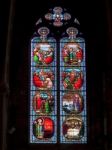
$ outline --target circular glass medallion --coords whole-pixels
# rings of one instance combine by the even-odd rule
[[[33,58],[34,62],[38,65],[48,65],[52,63],[54,59],[54,49],[50,44],[46,43],[41,43],[37,44],[33,52]]]
[[[47,139],[52,137],[54,133],[54,122],[51,118],[47,117],[39,117],[34,121],[33,126],[33,133],[36,138],[42,140]]]
[[[80,118],[73,116],[69,116],[71,117],[67,117],[63,123],[63,134],[66,139],[71,140],[77,140],[81,138],[82,138],[82,137],[84,133],[84,125],[81,118]]]
[[[64,45],[62,52],[62,57],[65,64],[72,65],[80,65],[81,61],[82,63],[83,55],[83,51],[79,44],[75,43],[68,43]]]
[[[67,113],[77,114],[82,112],[84,106],[83,101],[83,99],[81,95],[77,93],[73,93],[69,92],[64,94],[62,100],[63,98],[63,110]]]
[[[54,75],[52,70],[50,69],[37,69],[33,74],[33,83],[35,86],[36,87],[39,89],[43,90],[47,90],[48,88],[48,90],[53,88]]]
[[[75,69],[67,68],[69,69],[65,69],[62,73],[62,83],[65,89],[73,89],[77,90],[81,88],[83,84],[83,74],[81,70],[79,69]]]
[[[54,105],[54,99],[53,95],[49,92],[46,92],[42,91],[40,92],[36,92],[36,93],[33,99],[33,107],[34,111],[38,114],[45,115],[49,114],[53,111]]]

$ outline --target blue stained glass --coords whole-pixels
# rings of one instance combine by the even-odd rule
[[[30,143],[44,144],[45,143],[53,143],[51,144],[57,143],[57,138],[59,143],[80,144],[87,143],[87,110],[86,87],[86,56],[85,39],[77,36],[78,32],[78,28],[70,27],[66,30],[67,36],[60,39],[58,35],[60,31],[60,27],[68,24],[71,19],[71,15],[64,9],[60,7],[54,7],[54,9],[51,9],[49,13],[45,14],[44,19],[46,19],[50,25],[54,26],[59,29],[56,31],[51,31],[55,33],[50,33],[50,31],[47,27],[40,27],[37,32],[33,37],[30,42],[30,86],[29,90],[30,90],[29,94],[30,100],[30,118],[29,122],[30,126],[30,135],[29,139]],[[79,25],[79,21],[75,18],[75,23]],[[59,137],[57,137],[57,133],[60,133]],[[61,125],[57,127],[57,123]],[[56,38],[52,37],[53,34]],[[64,33],[61,35],[65,35],[65,31]],[[48,36],[49,32],[51,36]]]
[[[65,37],[60,40],[60,142],[63,143],[87,143],[87,124],[86,120],[87,116],[86,103],[86,72],[85,53],[85,40],[82,38],[78,37],[74,34],[78,32],[79,31],[75,28],[71,27],[67,29],[67,33],[69,34],[69,37]]]
[[[57,88],[56,81],[57,76],[56,65],[56,49],[57,51],[56,45],[56,41],[54,38],[50,37],[45,40],[45,41],[38,36],[34,37],[31,41],[31,56],[30,75],[30,143],[56,143],[57,141],[57,97],[56,92]],[[42,30],[48,30],[47,28],[43,27]],[[40,32],[41,28],[39,31]]]
[[[72,66],[70,65],[75,66],[85,66],[85,40],[83,38],[79,38],[79,37],[74,39],[75,41],[75,43],[71,42],[70,41],[66,36],[64,39],[63,37],[60,41],[60,51],[61,49],[60,54],[60,66]],[[64,63],[63,59],[61,58],[63,58],[62,53],[62,49],[63,51],[64,46],[69,46],[70,44],[74,46],[76,44],[78,44],[81,48],[83,52],[83,58],[81,62],[81,63],[77,64],[71,63],[73,64],[68,64]]]
[[[37,120],[40,116],[30,116],[30,143],[39,143],[37,144],[46,143],[56,143],[57,139],[56,136],[57,138],[57,123],[56,125],[57,119],[56,120],[57,117],[52,115],[52,117],[48,117],[48,120],[50,118],[54,123],[54,128],[53,133],[50,138],[42,138],[44,137],[40,138],[37,138],[34,133],[34,129],[33,125],[36,119]],[[46,130],[44,128],[43,134],[45,134]],[[45,119],[43,115],[42,117],[41,115],[42,119],[44,119],[45,122]]]
[[[73,144],[77,143],[82,144],[80,143],[84,144],[82,143],[87,143],[87,127],[86,120],[86,116],[71,116],[74,118],[81,118],[82,123],[81,130],[75,130],[75,128],[72,128],[72,131],[71,128],[69,127],[64,126],[67,124],[65,124],[66,120],[65,122],[66,118],[72,117],[70,116],[72,115],[67,116],[63,115],[65,116],[60,116],[60,142],[63,143],[73,143],[71,144],[75,143]],[[75,119],[71,121],[75,124],[76,122],[77,124],[77,119],[75,123]],[[69,129],[68,131],[67,129],[68,132],[62,130],[67,130],[66,129],[67,127]],[[70,129],[71,130],[70,133],[69,131]],[[69,122],[70,124],[70,119]],[[64,128],[65,128],[65,129],[62,129]],[[68,134],[68,138],[67,136]]]

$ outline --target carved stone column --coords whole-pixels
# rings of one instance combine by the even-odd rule
[[[7,126],[8,110],[8,101],[10,93],[9,77],[10,60],[11,44],[12,30],[13,26],[14,10],[15,6],[14,8],[15,4],[15,0],[11,0],[10,5],[9,17],[7,35],[6,50],[6,54],[4,63],[3,78],[1,86],[0,90],[1,88],[0,96],[2,99],[2,150],[7,150]]]

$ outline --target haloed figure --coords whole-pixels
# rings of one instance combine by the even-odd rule
[[[36,135],[38,139],[42,139],[43,137],[44,132],[43,129],[43,120],[40,118],[39,118],[36,123]]]

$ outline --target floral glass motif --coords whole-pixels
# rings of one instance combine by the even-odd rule
[[[52,13],[48,13],[45,15],[45,19],[49,20],[53,20],[54,21],[53,24],[54,26],[59,27],[63,25],[63,21],[67,21],[71,19],[71,15],[68,13],[64,12],[64,10],[60,7],[55,7],[53,10],[53,15]]]

